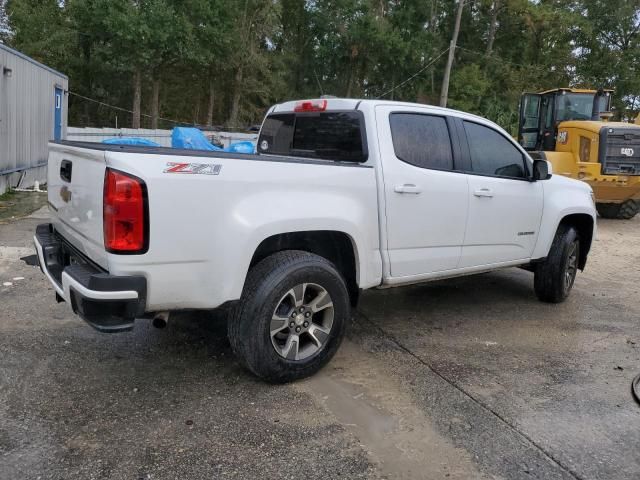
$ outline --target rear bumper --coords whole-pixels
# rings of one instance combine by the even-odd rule
[[[60,236],[56,234],[50,224],[42,224],[37,227],[34,242],[41,270],[52,284],[59,298],[69,303],[73,310],[77,314],[93,327],[102,332],[117,332],[129,330],[133,327],[135,318],[144,315],[146,304],[146,279],[142,276],[116,276],[102,270],[70,245]]]

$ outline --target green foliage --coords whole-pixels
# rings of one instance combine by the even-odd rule
[[[447,0],[193,0],[8,0],[5,17],[0,0],[0,37],[27,54],[68,74],[72,91],[108,104],[130,109],[133,94],[132,75],[136,70],[143,71],[142,114],[152,112],[152,83],[162,81],[159,100],[161,116],[189,123],[205,123],[210,115],[215,124],[239,126],[258,122],[270,104],[290,99],[315,97],[322,94],[368,98],[386,98],[437,104],[447,55],[439,56],[450,43],[457,1]],[[640,0],[466,0],[449,91],[449,106],[489,117],[515,134],[520,93],[564,86],[615,87],[615,105],[619,118],[635,117],[640,107]],[[71,96],[70,124],[77,125],[113,126],[117,115],[119,126],[129,126],[131,115]],[[149,119],[143,116],[143,126],[148,126]]]
[[[7,14],[6,7],[7,0],[0,0],[0,42],[11,37],[11,32],[9,24],[9,19]]]

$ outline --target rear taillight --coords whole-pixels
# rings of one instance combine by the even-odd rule
[[[320,100],[308,100],[297,102],[294,107],[294,112],[316,112],[325,111],[327,107],[327,99],[322,99]]]
[[[104,242],[106,250],[112,253],[130,254],[147,252],[148,244],[148,211],[146,186],[142,180],[134,176],[108,168],[105,173],[103,207]]]

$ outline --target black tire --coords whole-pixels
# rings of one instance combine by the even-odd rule
[[[351,315],[351,309],[348,291],[344,280],[334,265],[326,259],[317,255],[302,251],[289,250],[276,253],[261,261],[249,271],[240,300],[231,313],[228,324],[228,335],[231,347],[243,366],[262,379],[274,383],[284,383],[311,376],[329,362],[336,352],[342,340],[346,327]],[[304,283],[319,285],[329,294],[332,305],[332,326],[319,351],[308,358],[300,360],[287,359],[279,354],[273,344],[270,331],[272,319],[286,294],[296,286]]]
[[[567,298],[573,286],[578,267],[578,263],[580,256],[580,241],[577,231],[572,226],[560,225],[554,238],[549,254],[544,262],[537,264],[534,275],[534,290],[539,300],[550,303],[560,303]],[[569,282],[567,276],[568,271],[571,277]]]
[[[606,203],[596,203],[596,209],[601,217],[609,219],[632,219],[640,210],[640,201],[628,200],[620,204]]]

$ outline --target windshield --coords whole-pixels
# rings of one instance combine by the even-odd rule
[[[592,116],[593,106],[594,94],[582,93],[567,93],[557,96],[557,107],[556,118],[557,122],[571,120],[590,120]]]

